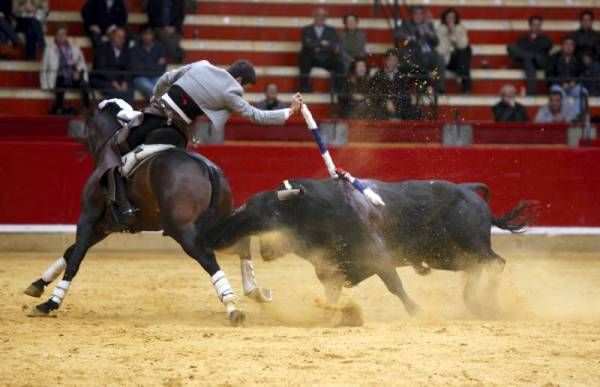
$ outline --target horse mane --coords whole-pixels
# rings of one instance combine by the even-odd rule
[[[108,103],[104,108],[98,110],[86,120],[87,136],[85,144],[89,153],[97,160],[97,154],[104,144],[120,129],[121,125],[116,118],[116,114],[120,111],[120,107],[115,103]]]

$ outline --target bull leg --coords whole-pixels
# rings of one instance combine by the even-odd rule
[[[381,279],[384,283],[389,291],[393,294],[399,297],[409,315],[414,316],[420,312],[421,308],[408,296],[403,287],[403,284],[394,267],[389,267],[388,269],[380,271],[377,274]]]
[[[339,272],[339,270],[326,267],[323,265],[315,265],[315,272],[318,278],[324,287],[326,300],[329,305],[334,306],[337,304],[340,297],[344,281],[344,277],[342,273]]]
[[[506,261],[501,257],[495,253],[492,252],[492,259],[487,262],[485,267],[488,275],[488,282],[484,294],[486,305],[489,305],[487,309],[490,316],[494,316],[498,314],[500,310],[498,299],[498,291],[502,273],[504,269]]]
[[[271,289],[265,288],[260,288],[257,283],[256,277],[251,255],[250,247],[251,241],[251,237],[246,237],[240,241],[236,247],[237,252],[240,258],[242,280],[244,295],[257,302],[262,303],[272,302],[272,296]]]
[[[473,314],[477,315],[481,315],[481,304],[477,296],[478,292],[478,286],[480,282],[483,266],[477,263],[474,267],[467,270],[467,281],[464,288],[463,293],[463,299],[467,307]]]

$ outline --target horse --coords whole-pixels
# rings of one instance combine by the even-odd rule
[[[132,232],[163,230],[163,234],[172,238],[210,275],[219,299],[225,306],[228,318],[232,326],[243,325],[246,316],[242,309],[236,306],[237,297],[219,266],[209,240],[210,231],[232,213],[232,193],[226,178],[220,168],[206,158],[184,148],[172,148],[159,153],[141,165],[130,178],[127,185],[128,198],[139,210],[135,221],[127,231]],[[112,233],[122,231],[115,223],[111,215],[111,204],[100,181],[106,170],[98,167],[100,153],[105,146],[110,146],[110,139],[122,126],[115,117],[120,108],[114,103],[110,103],[86,120],[83,143],[93,158],[96,168],[85,184],[81,195],[82,211],[77,223],[75,243],[36,280],[25,290],[25,294],[35,297],[41,297],[46,287],[64,271],[64,275],[47,301],[36,306],[30,314],[31,317],[45,317],[60,307],[87,251]],[[268,301],[261,289],[257,288],[252,267],[248,239],[231,251],[240,255],[245,289],[255,290],[252,295],[257,301]]]

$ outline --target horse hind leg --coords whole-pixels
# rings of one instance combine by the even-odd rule
[[[67,265],[67,262],[73,251],[75,246],[73,243],[64,253],[64,254],[50,265],[47,270],[42,273],[41,277],[34,281],[24,290],[24,294],[38,298],[42,296],[46,287],[56,279],[59,275],[63,273]]]
[[[169,230],[168,235],[172,236],[182,247],[187,254],[200,264],[203,268],[211,277],[211,282],[216,292],[219,299],[224,305],[230,322],[232,326],[240,326],[244,324],[245,320],[245,313],[235,305],[238,298],[235,292],[231,286],[224,272],[220,269],[213,250],[199,237],[198,233],[193,225],[189,225],[173,232]]]

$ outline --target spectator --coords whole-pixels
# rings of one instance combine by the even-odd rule
[[[398,52],[394,49],[390,49],[385,53],[384,60],[384,67],[375,74],[371,80],[369,89],[370,91],[368,98],[372,107],[374,118],[379,119],[401,118],[402,119],[419,119],[415,109],[411,108],[411,97],[408,91],[407,78],[402,76],[399,66]]]
[[[12,25],[12,0],[0,0],[0,55],[5,55],[12,56],[14,49],[18,42],[16,34]]]
[[[343,19],[344,29],[340,36],[340,44],[342,59],[344,63],[344,69],[346,73],[355,59],[366,56],[366,37],[364,31],[358,29],[359,17],[352,13],[344,15]]]
[[[333,91],[340,91],[343,77],[344,69],[343,63],[339,55],[339,40],[334,28],[326,25],[327,13],[325,9],[318,7],[314,13],[314,23],[303,28],[301,33],[302,39],[302,47],[299,58],[300,80],[300,88],[302,92],[312,92],[312,88],[309,81],[310,70],[314,67],[320,67],[328,70],[331,74]]]
[[[183,63],[184,52],[180,45],[183,21],[185,16],[184,0],[147,0],[146,8],[148,16],[148,23],[153,28],[157,41],[165,47],[168,60],[178,63]]]
[[[95,49],[102,44],[103,40],[106,40],[110,32],[116,27],[122,27],[126,26],[128,14],[123,0],[87,0],[82,9],[81,13],[84,24],[85,31],[90,38]]]
[[[524,70],[526,78],[527,88],[527,94],[532,95],[537,94],[537,88],[536,69],[547,69],[549,62],[549,53],[553,46],[552,42],[547,36],[542,33],[542,28],[543,20],[541,16],[534,15],[529,18],[529,32],[518,39],[516,45],[508,45],[507,50],[509,55],[514,62]]]
[[[357,118],[361,119],[369,117],[370,110],[367,98],[370,92],[370,81],[368,64],[366,60],[359,58],[352,62],[349,75],[346,81],[344,91],[340,96],[341,115],[345,118]]]
[[[403,42],[404,49],[402,61],[404,64],[409,63],[413,63],[417,66],[429,72],[436,84],[438,92],[444,93],[445,69],[445,65],[443,57],[436,52],[435,48],[439,45],[439,40],[436,34],[434,26],[425,10],[424,6],[414,6],[410,8],[411,20],[403,22],[395,33],[395,37]]]
[[[440,24],[436,31],[440,43],[437,47],[437,51],[443,58],[447,69],[453,71],[457,74],[463,93],[469,93],[471,89],[470,65],[472,54],[466,28],[460,22],[460,16],[454,8],[448,8],[442,15]]]
[[[25,34],[26,44],[26,60],[35,60],[38,46],[42,51],[45,47],[45,38],[42,24],[45,20],[48,13],[48,5],[46,1],[40,0],[15,0],[15,6],[13,10],[17,23],[15,31]]]
[[[492,107],[495,122],[528,122],[529,120],[528,114],[526,108],[521,104],[516,101],[516,88],[512,85],[504,85],[501,89],[501,101]]]
[[[282,109],[287,107],[287,105],[279,100],[277,94],[278,96],[278,89],[276,83],[268,83],[265,88],[265,99],[257,103],[256,107],[261,110],[275,110]]]
[[[164,50],[161,44],[154,41],[154,35],[152,29],[148,26],[143,26],[141,33],[141,41],[131,49],[131,70],[134,76],[133,81],[136,90],[140,91],[148,102],[152,96],[154,87],[160,76],[166,71],[166,60]]]
[[[92,86],[100,91],[108,98],[119,98],[124,100],[131,104],[133,103],[133,90],[130,84],[130,54],[126,42],[126,36],[125,32],[122,28],[116,27],[110,34],[109,41],[100,45],[97,50],[94,62],[94,71],[92,77]]]
[[[583,49],[591,49],[596,60],[600,54],[599,50],[600,42],[600,32],[593,29],[594,13],[590,10],[585,10],[580,13],[580,28],[569,35],[574,40],[578,54],[579,56]]]
[[[582,62],[583,70],[581,74],[582,83],[583,87],[587,90],[588,94],[592,96],[600,96],[600,63],[593,58],[593,54],[592,50],[588,49],[584,49],[581,54],[581,58]]]
[[[81,50],[77,45],[70,42],[69,43],[66,26],[57,26],[54,42],[47,46],[43,54],[42,67],[40,73],[40,82],[42,90],[55,90],[55,102],[49,114],[61,115],[72,112],[71,109],[65,109],[64,104],[64,99],[65,89],[69,89],[73,88],[81,90],[81,100],[83,109],[88,110],[89,104],[88,75],[85,60]]]
[[[582,104],[586,99],[587,92],[578,81],[583,71],[583,67],[580,61],[575,55],[575,41],[571,36],[567,36],[562,39],[561,47],[561,51],[553,56],[547,72],[547,77],[551,86],[550,91],[560,91],[563,95],[563,102],[572,104],[577,115],[582,111]],[[573,102],[567,100],[567,96],[573,98]]]
[[[570,104],[563,103],[563,95],[557,91],[553,91],[549,93],[548,104],[540,108],[537,113],[534,120],[535,123],[570,123],[574,121],[576,117],[574,110],[568,105]]]

